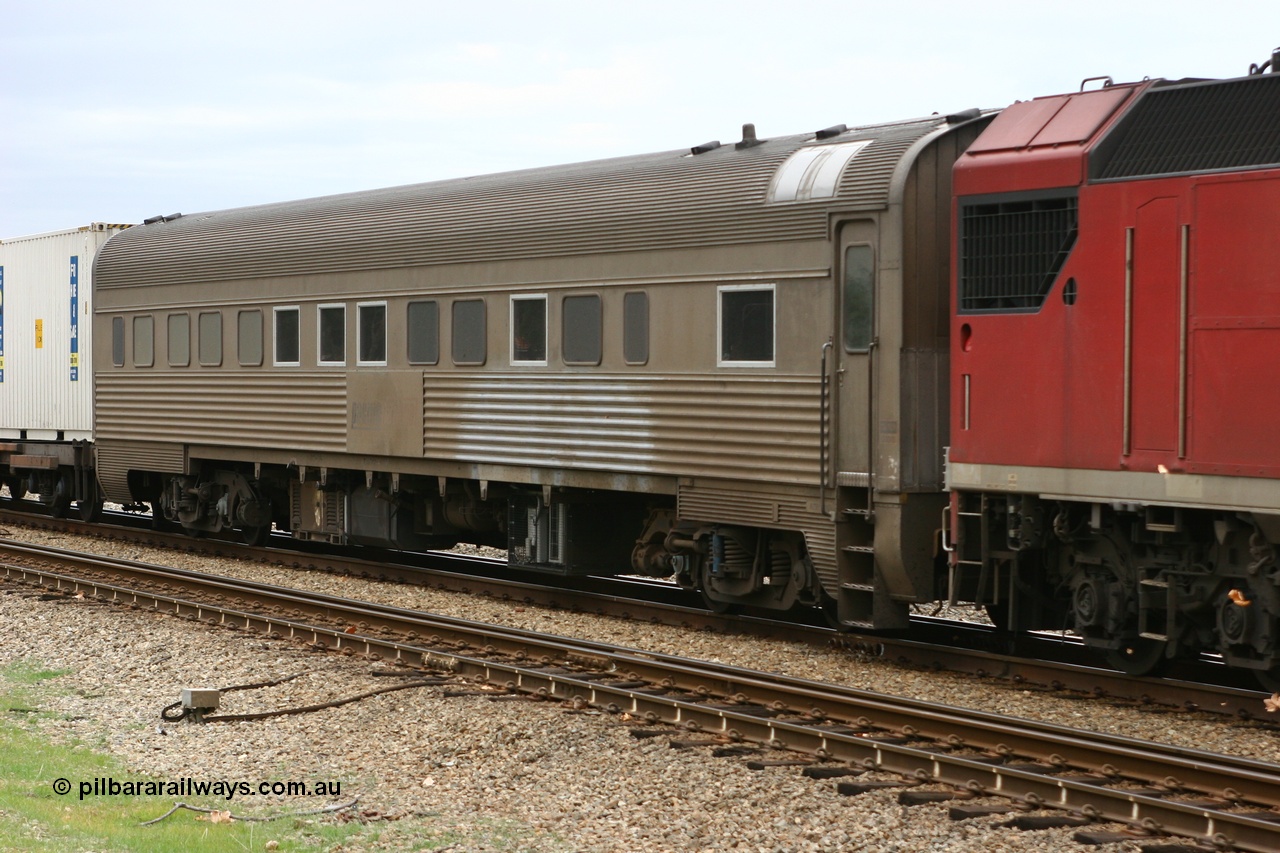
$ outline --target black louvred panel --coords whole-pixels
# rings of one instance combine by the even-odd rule
[[[960,312],[1022,312],[1039,310],[1077,238],[1077,197],[1073,193],[1065,195],[962,201],[960,211],[958,304]]]
[[[1280,165],[1280,74],[1269,74],[1235,80],[1150,89],[1138,102],[1100,149],[1092,169],[1095,179],[1102,180]]]

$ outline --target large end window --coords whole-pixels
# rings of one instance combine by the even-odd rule
[[[625,294],[623,308],[623,353],[626,364],[639,365],[646,364],[649,357],[649,306],[647,292],[631,292]]]
[[[345,305],[322,305],[318,307],[318,364],[326,366],[344,366],[346,362],[345,345]]]
[[[387,303],[360,303],[357,307],[357,365],[379,366],[387,364]]]
[[[720,364],[724,366],[774,366],[774,286],[754,286],[728,286],[719,288],[719,342]]]
[[[545,295],[533,295],[531,296],[512,296],[511,301],[511,346],[510,359],[512,364],[547,365],[547,299]]]
[[[865,245],[859,245],[846,248],[843,290],[843,334],[845,351],[853,353],[869,351],[874,331],[874,269],[872,247]]]
[[[599,295],[565,296],[562,306],[562,355],[566,364],[596,365],[600,364],[602,353],[601,302]]]
[[[273,361],[276,366],[298,366],[300,362],[300,324],[299,307],[280,307],[274,309],[274,342]]]
[[[419,301],[409,303],[407,307],[407,357],[410,364],[436,365],[439,360],[439,306],[437,301]]]
[[[222,316],[220,312],[205,312],[198,315],[198,341],[199,361],[202,366],[220,366],[222,362]]]
[[[452,328],[452,354],[453,362],[458,365],[483,365],[487,359],[486,318],[485,302],[478,299],[455,301],[452,306],[453,317]]]

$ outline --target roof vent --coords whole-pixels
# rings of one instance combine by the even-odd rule
[[[957,124],[981,117],[981,110],[977,108],[971,108],[957,113],[950,114],[945,117],[945,121],[949,124]]]
[[[742,140],[735,144],[735,148],[741,150],[759,145],[762,141],[757,139],[755,125],[752,123],[745,123],[742,128]]]
[[[716,149],[722,146],[720,140],[713,140],[693,147],[690,150],[692,155],[699,155]]]
[[[161,215],[152,217],[144,220],[142,224],[147,225],[168,222],[181,218],[182,214],[180,213],[176,213],[165,216]]]
[[[819,140],[823,140],[837,136],[847,131],[847,125],[843,124],[838,124],[816,131],[815,138]]]

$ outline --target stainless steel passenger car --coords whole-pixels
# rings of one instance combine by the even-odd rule
[[[412,548],[462,540],[502,544],[517,563],[550,571],[673,574],[717,606],[825,606],[845,625],[903,626],[908,602],[933,599],[938,563],[932,546],[944,506],[941,461],[946,436],[950,166],[985,121],[974,113],[760,140],[747,125],[742,142],[158,220],[115,237],[97,258],[96,349],[98,476],[109,499],[151,502],[160,516],[195,531],[235,528],[256,539],[274,524],[295,536]]]

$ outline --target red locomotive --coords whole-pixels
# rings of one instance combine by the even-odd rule
[[[954,173],[951,429],[947,484],[951,492],[950,594],[953,599],[979,601],[1013,628],[1071,628],[1124,669],[1145,673],[1174,657],[1217,651],[1230,665],[1254,670],[1269,688],[1280,680],[1280,405],[1270,399],[1280,380],[1280,73],[1225,80],[1148,81],[1020,102],[1002,112],[958,161]]]

